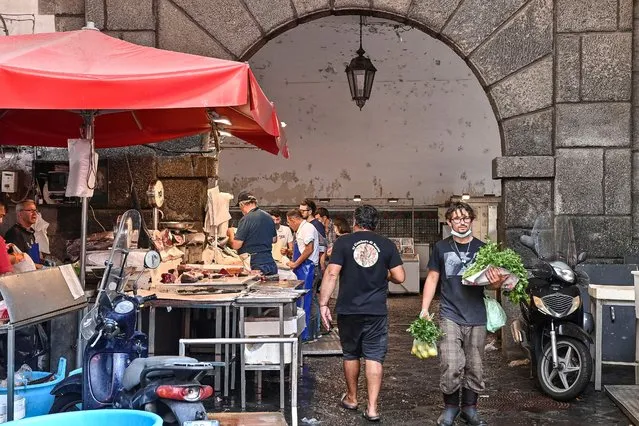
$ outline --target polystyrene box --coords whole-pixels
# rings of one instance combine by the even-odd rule
[[[273,336],[280,336],[280,330],[279,317],[249,317],[245,318],[244,332],[246,337]],[[284,336],[298,335],[304,330],[306,319],[304,309],[298,308],[296,317],[284,317]]]
[[[245,364],[279,364],[280,356],[280,345],[276,343],[269,343],[267,344],[255,344],[245,345]],[[286,365],[291,363],[291,344],[284,344],[284,356]]]

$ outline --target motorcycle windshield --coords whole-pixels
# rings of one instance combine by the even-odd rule
[[[129,210],[119,217],[115,229],[115,236],[113,244],[103,277],[99,286],[95,304],[91,310],[86,314],[82,321],[81,330],[83,337],[88,340],[94,333],[97,323],[98,310],[100,305],[110,304],[114,300],[118,293],[122,291],[127,280],[126,265],[129,249],[136,249],[141,227],[141,217],[139,211],[135,210]]]
[[[573,227],[570,219],[564,216],[557,216],[551,211],[546,211],[538,216],[535,221],[531,235],[534,241],[536,251],[540,259],[549,261],[556,260],[565,261],[573,270],[577,263],[577,253]]]

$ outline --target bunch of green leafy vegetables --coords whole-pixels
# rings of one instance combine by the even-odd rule
[[[437,342],[444,334],[440,328],[429,318],[421,317],[412,322],[407,330],[411,335],[415,339],[430,345],[436,345]]]
[[[518,282],[512,290],[503,292],[507,295],[512,303],[517,304],[521,301],[529,302],[529,297],[527,293],[528,283],[528,273],[524,266],[520,256],[513,250],[509,248],[501,249],[497,243],[489,240],[485,245],[481,247],[476,255],[473,264],[463,273],[463,278],[467,278],[477,273],[490,266],[503,268],[506,269],[518,278]]]

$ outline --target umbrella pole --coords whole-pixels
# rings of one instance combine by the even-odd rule
[[[86,287],[85,281],[86,277],[86,263],[87,241],[88,205],[89,201],[88,197],[82,197],[81,224],[81,236],[80,259],[80,281],[83,291]],[[79,313],[78,324],[78,337],[76,347],[76,368],[81,368],[84,348],[81,331],[81,325],[82,319],[86,313],[87,309],[86,308]],[[93,146],[94,112],[83,114],[85,126],[85,133],[84,138],[88,140]]]

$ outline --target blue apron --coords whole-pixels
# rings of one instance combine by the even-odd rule
[[[304,281],[304,289],[309,290],[299,302],[298,300],[298,306],[301,306],[305,312],[306,326],[301,335],[302,341],[310,340],[310,327],[313,292],[313,288],[315,265],[310,259],[306,259],[301,265],[293,270],[297,278]],[[295,261],[302,255],[296,241],[294,241],[293,250],[293,261]]]
[[[35,264],[41,264],[42,262],[40,256],[39,245],[38,243],[34,243],[26,252],[31,258]]]

